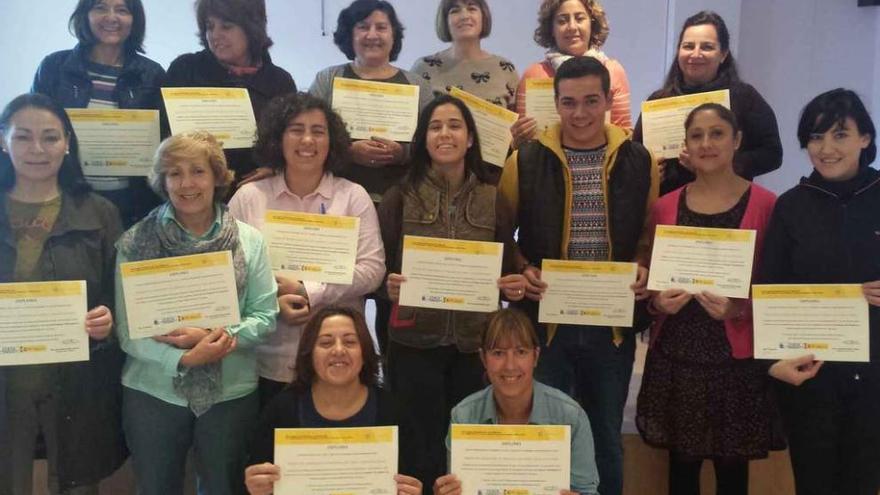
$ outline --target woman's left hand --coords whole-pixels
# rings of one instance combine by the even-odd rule
[[[260,180],[264,178],[270,177],[274,175],[274,171],[268,167],[258,167],[258,168],[243,176],[242,179],[239,183],[239,187],[251,182],[255,182]]]
[[[871,305],[876,306],[880,306],[880,280],[869,282],[862,284],[862,290],[866,300]]]
[[[740,303],[730,298],[724,296],[720,296],[707,291],[703,291],[694,295],[695,298],[705,310],[711,318],[718,320],[724,320],[733,318],[740,313]]]
[[[498,278],[497,283],[498,287],[509,301],[519,301],[525,296],[525,289],[527,282],[526,278],[521,274],[511,274]]]
[[[439,477],[434,481],[433,491],[434,495],[461,495],[462,492],[461,487],[461,482],[455,474],[451,473]]]
[[[410,476],[399,474],[395,474],[394,479],[397,485],[397,491],[398,495],[421,495],[422,491],[422,483],[416,478]]]
[[[649,270],[641,265],[637,265],[637,276],[636,281],[632,284],[630,286],[634,293],[635,300],[640,301],[646,299],[651,295],[647,288]]]
[[[85,321],[86,331],[90,337],[95,340],[103,340],[107,338],[111,332],[113,324],[113,317],[111,311],[105,305],[100,305],[87,312]]]
[[[404,151],[402,145],[395,141],[376,136],[370,138],[384,149],[383,150],[391,156],[391,161],[383,165],[398,164],[402,164],[404,160]]]

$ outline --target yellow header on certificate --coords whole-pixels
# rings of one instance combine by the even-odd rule
[[[352,79],[336,77],[333,83],[333,91],[344,90],[349,91],[375,93],[393,96],[417,96],[419,88],[418,86],[407,84],[401,84]]]
[[[227,251],[201,254],[124,263],[120,265],[121,273],[123,277],[152,275],[176,271],[196,269],[202,269],[220,266],[231,265],[232,263],[231,253]]]
[[[636,272],[637,264],[628,262],[597,262],[583,261],[561,260],[548,260],[546,259],[542,261],[542,271],[549,272],[577,273],[594,274],[609,274],[620,275],[633,274]]]
[[[337,216],[275,210],[267,210],[265,217],[265,223],[301,226],[308,227],[316,227],[333,228],[351,230],[357,227],[359,218],[355,217]]]
[[[750,242],[755,238],[756,230],[740,229],[729,229],[707,228],[667,225],[658,225],[656,229],[656,238],[662,238],[714,241],[729,242]]]
[[[512,123],[518,119],[518,114],[503,107],[492,103],[477,96],[453,86],[450,91],[450,95],[460,99],[472,110],[478,110],[484,113]]]
[[[114,109],[65,109],[71,121],[76,122],[120,123],[146,123],[158,121],[159,114],[158,110],[136,110]]]
[[[478,255],[499,255],[504,246],[500,243],[493,242],[471,241],[413,236],[408,235],[404,237],[404,249],[410,250],[429,251],[443,253]]]
[[[8,283],[0,284],[0,299],[16,299],[40,297],[54,297],[77,296],[82,294],[85,289],[85,281],[59,281],[57,282],[42,282]]]
[[[530,78],[526,80],[526,91],[535,90],[554,90],[554,78]]]
[[[497,441],[563,441],[565,437],[567,426],[561,425],[477,425],[451,424],[451,440],[474,440]]]
[[[386,426],[384,427],[344,428],[293,428],[285,429],[281,428],[275,429],[275,445],[305,445],[328,444],[361,444],[384,443],[393,442],[395,426]]]
[[[753,299],[846,299],[862,299],[864,296],[862,290],[861,285],[857,284],[779,284],[775,285],[752,285],[752,295]]]
[[[647,113],[659,111],[665,111],[680,108],[692,108],[705,103],[717,103],[729,107],[729,90],[720,90],[665,98],[643,102],[641,106],[643,113]]]
[[[198,88],[194,87],[184,88],[174,88],[162,87],[161,91],[164,99],[249,99],[247,88]]]

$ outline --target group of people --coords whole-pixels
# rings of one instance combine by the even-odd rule
[[[728,89],[731,108],[707,103],[692,110],[684,124],[686,140],[678,159],[656,161],[642,143],[641,120],[632,125],[628,80],[622,64],[601,51],[610,27],[598,0],[541,0],[534,38],[548,53],[519,77],[511,61],[480,48],[493,26],[486,0],[439,0],[436,33],[450,48],[418,59],[410,72],[392,65],[401,49],[404,29],[391,4],[383,0],[355,0],[340,12],[333,40],[350,62],[320,70],[306,94],[272,59],[263,0],[196,0],[201,52],[182,55],[165,70],[144,56],[145,15],[141,0],[79,0],[69,21],[78,46],[44,58],[30,92],[11,100],[0,115],[0,283],[85,279],[88,289],[88,362],[0,367],[0,493],[32,494],[32,462],[40,435],[46,448],[51,493],[89,494],[130,455],[139,494],[182,493],[187,455],[192,449],[201,494],[271,493],[281,471],[273,462],[274,428],[398,425],[400,429],[398,494],[461,494],[461,480],[447,469],[449,423],[562,424],[571,426],[571,485],[561,493],[621,495],[624,486],[621,429],[638,332],[649,329],[651,341],[637,407],[636,425],[646,443],[670,451],[669,486],[671,494],[698,494],[701,464],[713,461],[718,494],[748,493],[748,461],[789,446],[797,494],[876,495],[880,480],[880,343],[872,339],[870,364],[816,362],[811,355],[771,363],[753,359],[751,301],[683,290],[647,291],[653,230],[661,224],[757,230],[754,281],[765,283],[860,283],[870,307],[870,332],[879,336],[880,266],[872,257],[880,243],[880,173],[870,167],[876,156],[876,129],[864,105],[854,92],[838,88],[811,99],[801,114],[797,137],[813,170],[780,198],[750,180],[782,165],[782,148],[773,110],[754,88],[739,78],[724,19],[706,10],[689,17],[678,35],[678,53],[662,86],[650,99]],[[149,178],[83,176],[76,134],[64,108],[163,109],[160,87],[247,87],[258,123],[254,148],[230,150],[208,132],[171,135],[166,122]],[[154,338],[130,339],[120,263],[230,250],[242,322],[225,328],[182,327]],[[403,237],[407,235],[499,242],[505,246],[499,292],[511,307],[488,313],[401,307]],[[540,275],[543,259],[638,262],[633,329],[537,323],[538,304],[548,287]],[[360,218],[353,283],[321,283],[274,275],[261,230],[269,209]],[[411,142],[351,138],[341,117],[331,109],[335,77],[420,85],[420,116]],[[466,104],[446,93],[454,86],[519,113],[507,162],[501,169],[483,162],[476,122]],[[542,130],[525,111],[525,84],[529,78],[552,78],[559,123]],[[375,343],[363,313],[366,297],[376,299]]]

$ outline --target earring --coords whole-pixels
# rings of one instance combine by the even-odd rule
[[[66,149],[65,154],[65,155],[69,155],[70,154],[70,150],[68,149]]]

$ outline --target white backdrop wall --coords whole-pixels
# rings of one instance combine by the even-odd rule
[[[605,51],[623,63],[630,79],[634,118],[643,99],[659,86],[675,54],[675,42],[683,20],[700,9],[711,9],[720,13],[730,26],[733,50],[744,78],[758,88],[777,113],[785,148],[785,162],[781,170],[761,181],[779,192],[793,184],[806,170],[806,162],[793,137],[799,110],[808,99],[824,89],[840,86],[855,88],[873,109],[880,109],[880,7],[857,8],[857,0],[603,0],[612,29]],[[47,53],[71,47],[76,41],[67,31],[67,20],[75,2],[71,0],[2,0],[5,24],[0,34],[0,66],[6,68],[0,82],[0,103],[28,90],[37,64]],[[276,43],[271,52],[275,62],[292,73],[300,89],[308,88],[316,70],[345,60],[331,40],[338,12],[350,0],[324,0],[322,25],[322,0],[267,0],[270,21],[269,30]],[[199,49],[191,0],[143,0],[147,11],[147,55],[166,67],[178,54]],[[532,40],[539,0],[488,0],[494,16],[493,35],[484,42],[484,48],[510,58],[520,71],[541,57],[543,51]],[[406,29],[403,50],[396,64],[408,69],[417,57],[437,51],[443,47],[434,34],[433,26],[437,0],[392,0]]]

